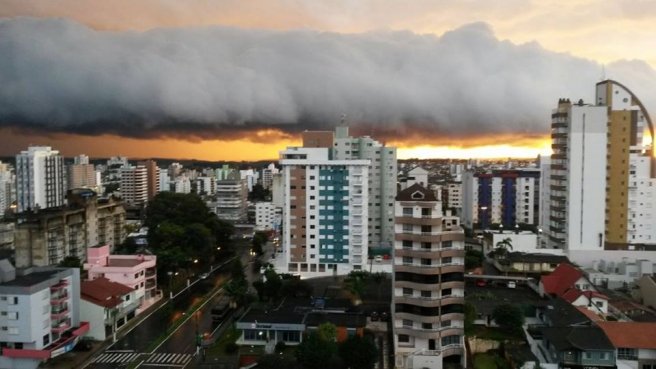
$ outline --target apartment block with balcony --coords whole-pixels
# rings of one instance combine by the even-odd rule
[[[75,345],[89,330],[89,323],[80,321],[79,308],[80,285],[79,268],[58,268],[48,267],[17,270],[6,260],[0,260],[0,368],[36,368],[43,362],[72,350]]]
[[[433,192],[417,183],[398,193],[395,205],[395,232],[393,302],[392,307],[395,359],[397,368],[408,369],[455,367],[464,367],[466,358],[464,340],[464,233],[457,217],[443,214],[441,203]]]
[[[208,205],[217,215],[220,219],[237,222],[245,220],[247,216],[247,210],[248,188],[245,180],[240,179],[239,172],[230,172],[226,179],[216,180],[216,185],[215,200]]]
[[[139,306],[139,302],[136,297],[136,290],[122,284],[111,281],[105,278],[97,278],[97,279],[81,282],[81,289],[80,315],[83,320],[90,322],[90,330],[87,336],[96,340],[103,341],[122,327],[124,327],[127,322],[135,317]]]
[[[125,210],[121,202],[113,199],[98,199],[94,191],[87,189],[76,189],[68,191],[67,206],[41,210],[36,212],[30,211],[19,214],[19,220],[15,230],[16,267],[42,266],[59,264],[66,256],[75,256],[82,260],[86,260],[87,248],[99,244],[107,244],[112,248],[116,245],[122,243],[126,236],[125,227]]]
[[[283,212],[282,257],[276,259],[285,265],[280,265],[280,269],[306,277],[313,277],[333,275],[344,275],[354,270],[362,270],[367,261],[368,249],[368,172],[369,160],[334,160],[330,158],[330,148],[322,147],[291,147],[281,153],[281,160],[283,179]]]
[[[136,291],[135,297],[140,306],[138,313],[158,299],[160,295],[157,289],[157,280],[156,259],[156,255],[110,255],[110,250],[108,245],[94,247],[89,249],[87,262],[83,264],[83,268],[87,270],[89,280],[93,280],[99,278],[105,278],[109,280],[129,287]]]

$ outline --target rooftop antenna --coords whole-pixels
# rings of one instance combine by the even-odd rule
[[[347,117],[346,113],[344,113],[341,115],[340,124],[343,126],[347,125],[346,124]]]
[[[606,79],[606,77],[605,64],[602,64],[601,75],[601,80],[599,81],[605,81]]]

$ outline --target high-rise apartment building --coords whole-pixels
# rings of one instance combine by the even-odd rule
[[[261,183],[264,189],[270,189],[272,185],[273,181],[273,176],[279,172],[278,168],[275,167],[275,164],[271,163],[268,167],[262,170]]]
[[[347,126],[340,126],[335,129],[333,148],[333,158],[337,160],[369,160],[368,179],[369,196],[368,200],[368,246],[373,247],[392,247],[394,240],[394,201],[397,191],[397,167],[396,148],[387,146],[367,136],[357,137],[350,137]]]
[[[581,100],[573,105],[569,100],[561,99],[552,115],[552,146],[553,150],[549,171],[549,213],[544,218],[549,247],[577,250],[632,249],[656,244],[656,208],[652,207],[656,192],[656,177],[652,146],[643,142],[643,133],[648,128],[653,138],[653,128],[649,115],[640,101],[632,92],[618,82],[607,80],[596,84],[596,98],[594,104],[586,104]]]
[[[30,209],[34,210],[62,206],[65,202],[65,194],[66,190],[63,158],[58,151],[46,146],[31,146],[26,150],[16,156],[16,168],[17,206],[18,212],[22,212]]]
[[[146,168],[147,180],[147,197],[150,201],[159,191],[159,186],[160,184],[159,179],[160,171],[157,165],[157,162],[153,160],[145,160],[137,164]]]
[[[330,157],[335,160],[369,160],[368,177],[369,196],[367,200],[368,204],[368,247],[392,247],[394,236],[394,224],[393,220],[394,208],[394,200],[397,190],[397,171],[396,148],[387,146],[367,136],[357,137],[351,137],[347,126],[338,126],[334,133],[329,131],[308,131],[303,133],[303,147],[320,147],[331,148]]]
[[[16,198],[15,183],[16,183],[15,176],[12,171],[9,165],[0,161],[0,220],[4,215],[6,210],[11,207]]]
[[[216,181],[215,201],[209,205],[210,207],[220,219],[231,221],[242,221],[246,219],[247,213],[248,188],[245,180],[240,179],[240,173],[235,171],[230,173],[226,179]]]
[[[486,229],[492,224],[499,224],[508,229],[520,224],[526,224],[537,225],[539,221],[540,189],[540,169],[525,169],[503,170],[495,170],[488,172],[465,171],[463,175],[462,192],[462,220],[464,225],[471,229],[475,228]]]
[[[367,261],[368,247],[368,206],[367,199],[371,197],[368,190],[368,177],[369,160],[342,160],[331,158],[331,147],[320,147],[292,147],[280,152],[280,163],[282,167],[283,189],[283,215],[282,254],[283,268],[286,272],[299,274],[306,277],[347,274],[354,270],[362,270]]]
[[[417,183],[398,193],[395,203],[395,231],[393,297],[392,311],[395,357],[396,367],[403,369],[442,368],[447,362],[463,367],[465,362],[464,335],[464,232],[457,217],[443,214],[441,202],[433,192]]]
[[[95,167],[91,164],[89,162],[88,156],[84,155],[79,156],[74,158],[74,163],[68,166],[68,189],[84,188],[88,188],[96,190],[98,189],[97,177]]]
[[[145,204],[148,199],[148,171],[146,167],[141,165],[132,166],[121,168],[120,173],[120,191],[122,199],[127,205],[134,206],[139,206]]]

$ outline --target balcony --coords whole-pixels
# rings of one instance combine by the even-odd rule
[[[45,360],[59,356],[72,350],[75,345],[79,342],[81,336],[85,335],[89,330],[89,322],[80,322],[80,326],[70,331],[70,334],[57,340],[42,350],[28,349],[3,348],[1,355],[9,358]]]
[[[147,280],[145,284],[145,289],[147,290],[151,290],[155,288],[156,288],[157,285],[155,281],[151,280]]]
[[[59,333],[60,334],[65,331],[71,328],[70,322],[68,321],[66,321],[64,322],[51,327],[51,331],[55,333]]]
[[[50,286],[51,291],[58,290],[62,289],[68,286],[69,284],[67,280],[60,280],[58,283],[52,286]]]
[[[424,225],[439,226],[442,222],[442,218],[433,218],[430,216],[422,216],[421,218],[417,218],[410,216],[405,215],[403,216],[397,216],[394,221],[398,224],[405,224]]]
[[[50,304],[53,305],[57,305],[62,303],[68,301],[69,297],[68,293],[59,293],[61,294],[52,295],[51,297]]]
[[[53,307],[51,310],[51,319],[54,320],[60,319],[68,314],[69,310],[67,306],[66,306],[59,308]]]
[[[147,270],[146,268],[145,274],[146,278],[151,278],[156,276],[156,269],[154,268],[148,268]]]

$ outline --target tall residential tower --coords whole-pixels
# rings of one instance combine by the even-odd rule
[[[17,197],[18,213],[31,209],[42,209],[61,206],[65,204],[66,182],[64,167],[63,158],[58,151],[46,146],[31,146],[26,150],[16,156],[16,171]]]

